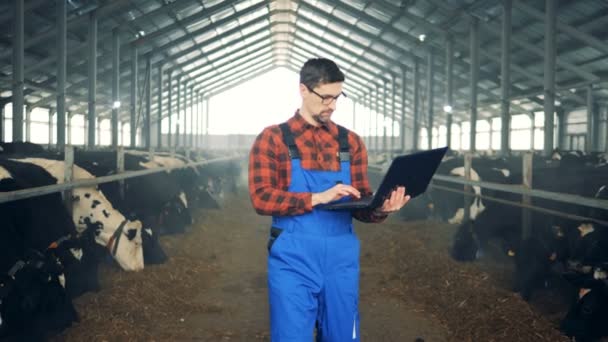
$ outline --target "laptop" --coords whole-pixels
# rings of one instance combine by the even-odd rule
[[[343,210],[374,209],[382,206],[385,199],[389,197],[392,191],[399,186],[405,186],[407,195],[414,198],[425,192],[431,179],[439,166],[448,148],[448,147],[441,148],[423,151],[397,157],[393,160],[378,189],[373,195],[357,199],[342,199],[338,201],[327,204],[319,208],[329,210]]]

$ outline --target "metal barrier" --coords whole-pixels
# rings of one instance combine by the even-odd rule
[[[531,217],[528,210],[536,211],[570,219],[579,220],[587,220],[606,225],[608,225],[608,222],[584,216],[568,214],[553,210],[532,205],[531,198],[538,198],[580,206],[583,206],[608,210],[608,200],[593,198],[570,194],[547,191],[532,188],[532,153],[527,152],[522,157],[523,182],[521,185],[509,184],[504,184],[481,181],[475,181],[470,179],[470,172],[472,164],[471,158],[472,154],[466,153],[464,158],[465,178],[454,176],[439,175],[435,174],[432,180],[437,180],[469,186],[478,186],[482,188],[522,195],[522,202],[515,202],[483,195],[470,194],[467,190],[459,190],[438,185],[432,182],[430,186],[443,190],[460,193],[464,195],[465,201],[464,209],[465,213],[464,217],[469,217],[468,212],[469,207],[467,204],[471,197],[478,197],[508,205],[521,207],[524,211],[522,217],[522,221],[523,228],[522,233],[526,236],[530,234]],[[376,165],[371,165],[367,168],[372,171],[380,172],[384,169]]]
[[[228,157],[218,158],[196,162],[188,163],[182,166],[162,167],[152,169],[124,172],[124,154],[125,152],[123,148],[118,148],[117,153],[117,169],[118,173],[113,175],[98,177],[91,179],[82,179],[72,180],[73,160],[73,156],[74,150],[72,146],[66,146],[64,161],[66,164],[65,168],[66,176],[63,183],[50,185],[7,192],[0,192],[0,203],[8,202],[23,199],[44,195],[57,192],[64,192],[79,187],[91,186],[109,182],[119,181],[123,181],[130,178],[138,177],[171,170],[204,165],[221,162],[241,159],[244,157],[239,155]],[[64,196],[64,199],[70,200],[71,196]],[[137,154],[142,151],[137,151]]]

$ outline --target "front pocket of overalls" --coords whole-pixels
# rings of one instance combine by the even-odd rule
[[[283,231],[284,230],[279,228],[273,227],[271,227],[269,241],[268,239],[267,248],[269,254],[273,245],[279,237]]]

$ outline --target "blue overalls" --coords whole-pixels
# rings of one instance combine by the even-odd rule
[[[353,230],[351,214],[349,211],[331,211],[314,208],[312,212],[295,216],[273,216],[269,243],[268,278],[271,319],[271,338],[272,342],[312,341],[315,326],[317,330],[317,341],[341,342],[346,341],[359,341],[359,316],[358,309],[359,275],[359,241]],[[350,156],[346,129],[339,126],[340,158],[340,171],[307,170],[302,168],[298,150],[291,132],[287,124],[281,124],[283,138],[289,149],[291,160],[291,183],[287,191],[294,192],[323,192],[338,183],[351,184],[350,169]]]

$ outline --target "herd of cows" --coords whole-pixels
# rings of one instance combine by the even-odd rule
[[[109,259],[123,269],[129,271],[140,271],[148,264],[160,264],[168,259],[158,240],[159,235],[181,233],[192,223],[191,209],[196,208],[214,208],[224,185],[235,182],[239,171],[237,163],[228,161],[218,164],[180,168],[127,179],[122,186],[119,182],[102,183],[97,186],[74,188],[71,193],[71,206],[69,211],[60,192],[0,204],[1,227],[0,232],[0,340],[24,340],[39,341],[70,326],[79,318],[71,300],[87,292],[99,290],[98,265]],[[47,151],[40,146],[28,143],[0,143],[0,193],[61,183],[64,179],[65,165],[63,153]],[[117,169],[117,154],[113,151],[88,151],[76,150],[74,154],[73,179],[87,179],[115,174]],[[124,170],[131,171],[162,167],[181,167],[190,161],[181,155],[155,154],[152,159],[147,153],[133,151],[124,153]]]
[[[425,195],[415,199],[402,210],[403,219],[421,219],[434,218],[457,225],[450,249],[451,256],[457,261],[472,261],[484,256],[491,246],[512,257],[515,267],[513,290],[521,294],[522,298],[528,301],[534,295],[542,296],[544,288],[557,281],[566,287],[565,293],[573,303],[560,324],[561,331],[577,341],[595,341],[608,333],[608,210],[593,208],[544,199],[532,198],[532,204],[556,212],[573,215],[568,218],[554,216],[546,212],[531,211],[530,233],[522,235],[522,208],[491,199],[522,203],[521,195],[474,186],[470,188],[469,217],[464,217],[463,185],[435,180]],[[580,152],[556,152],[549,158],[533,155],[533,188],[537,189],[608,200],[608,166],[606,155],[598,153],[586,155]],[[472,159],[471,179],[502,184],[522,184],[522,158],[477,156]],[[445,158],[436,173],[443,175],[464,177],[464,156],[452,155]],[[449,189],[462,191],[457,193]]]
[[[240,170],[234,161],[200,167],[185,167],[114,182],[72,189],[69,211],[60,192],[0,204],[1,227],[0,232],[0,340],[41,340],[70,326],[79,317],[71,301],[86,292],[99,290],[98,265],[109,259],[126,271],[140,271],[146,264],[161,264],[168,259],[158,240],[161,234],[183,233],[192,222],[191,209],[196,208],[217,208],[217,196],[226,184],[234,187]],[[460,261],[472,261],[483,256],[491,246],[497,246],[514,260],[515,270],[513,289],[526,300],[541,293],[555,276],[569,284],[573,303],[560,325],[563,332],[577,341],[595,341],[608,333],[608,211],[543,199],[532,199],[533,205],[559,212],[589,218],[580,220],[549,215],[543,212],[531,211],[531,234],[522,235],[522,208],[490,200],[495,199],[521,202],[521,195],[472,186],[469,217],[465,217],[463,194],[445,189],[462,190],[462,185],[436,180],[426,193],[412,201],[401,213],[406,220],[436,218],[458,225],[450,250],[451,257]],[[556,153],[550,158],[533,156],[533,188],[608,200],[608,163],[604,154]],[[0,143],[0,193],[55,184],[64,182],[65,166],[63,153],[49,151],[31,143]],[[472,162],[471,179],[506,184],[522,184],[521,158],[475,157]],[[113,151],[93,151],[75,150],[73,179],[87,179],[116,174],[117,154]],[[148,153],[132,151],[124,153],[124,170],[131,171],[162,167],[181,167],[190,161],[182,155],[155,154],[152,159]],[[464,177],[464,157],[456,155],[445,157],[437,172],[444,175]]]

